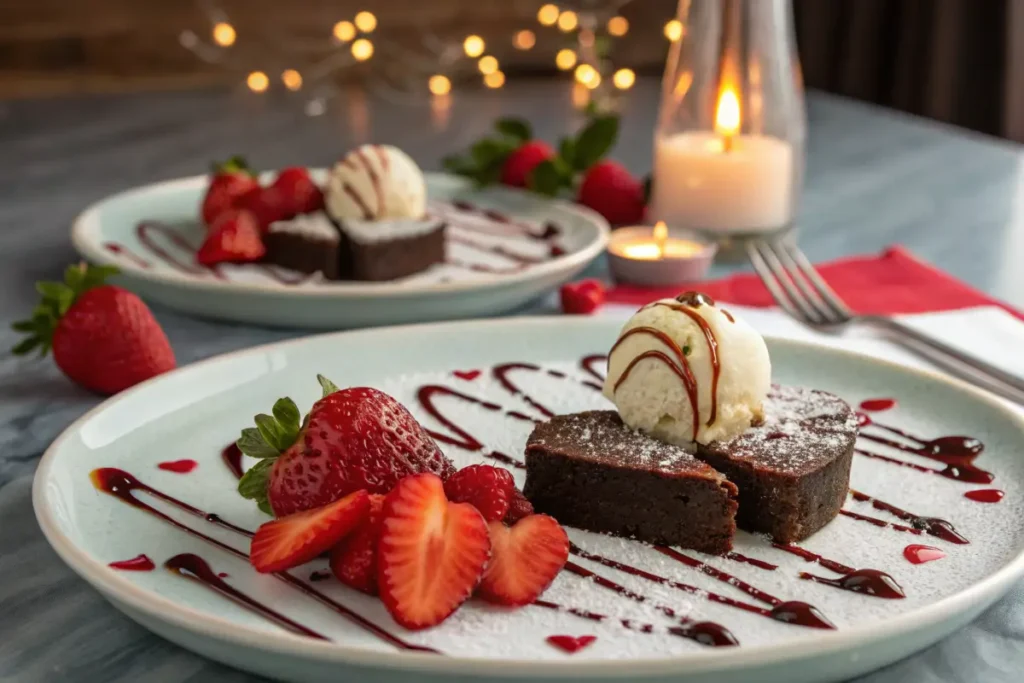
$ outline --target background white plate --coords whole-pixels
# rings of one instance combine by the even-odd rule
[[[143,296],[185,312],[208,317],[266,325],[334,329],[497,315],[522,305],[575,276],[604,250],[610,230],[604,218],[584,207],[505,187],[473,188],[464,179],[444,174],[426,174],[429,200],[461,200],[539,225],[552,221],[563,231],[557,242],[566,254],[513,273],[492,274],[453,269],[407,280],[381,283],[339,282],[306,283],[298,286],[286,286],[257,266],[224,266],[222,280],[209,273],[186,273],[149,256],[135,233],[139,222],[154,221],[179,228],[192,245],[202,242],[203,228],[197,222],[198,209],[209,176],[196,176],[136,188],[107,198],[88,208],[74,221],[71,234],[75,249],[90,262],[117,265],[122,271],[122,282]],[[159,240],[161,247],[190,264],[193,255],[166,240]],[[326,171],[313,169],[314,178],[322,183]],[[489,265],[509,265],[508,261],[495,256]],[[109,244],[121,245],[121,252],[110,251]]]
[[[833,391],[854,403],[868,397],[893,396],[900,402],[883,420],[929,438],[958,432],[980,438],[987,448],[977,463],[997,476],[994,485],[1007,492],[1002,504],[984,505],[962,497],[972,486],[857,456],[851,485],[919,514],[948,518],[972,543],[964,546],[839,518],[801,545],[848,565],[886,570],[906,589],[906,600],[883,600],[799,579],[800,570],[835,577],[831,572],[770,547],[766,539],[740,532],[735,550],[779,565],[773,573],[721,558],[692,554],[785,600],[802,599],[817,605],[839,628],[834,633],[791,626],[672,591],[610,569],[590,567],[689,616],[726,625],[742,641],[740,648],[709,648],[663,634],[643,635],[536,608],[508,612],[472,603],[439,628],[415,634],[402,633],[376,601],[326,581],[316,585],[390,631],[446,652],[447,657],[399,652],[268,577],[255,576],[247,564],[93,489],[87,476],[95,467],[116,466],[130,471],[145,482],[251,529],[261,521],[260,513],[233,492],[234,481],[220,461],[219,452],[253,416],[284,394],[306,407],[318,396],[314,373],[323,372],[342,385],[373,384],[397,396],[430,428],[444,431],[414,400],[416,386],[434,381],[528,414],[534,409],[491,379],[486,369],[498,362],[527,361],[566,372],[566,379],[520,370],[513,375],[522,388],[557,412],[604,405],[598,393],[580,385],[579,357],[608,350],[620,325],[597,319],[523,319],[393,328],[315,337],[243,351],[183,368],[109,400],[71,426],[44,455],[36,475],[33,500],[43,532],[62,558],[120,609],[160,635],[214,659],[261,674],[297,681],[398,680],[415,670],[419,680],[552,680],[587,677],[627,681],[840,681],[911,654],[966,623],[1006,591],[1024,571],[1024,461],[1019,456],[1024,426],[1019,418],[990,399],[943,378],[850,353],[789,341],[770,340],[775,380]],[[161,570],[137,573],[111,570],[106,564],[145,552],[158,564],[177,553],[196,552],[230,575],[227,581],[336,641],[326,643],[295,636],[195,584]],[[581,546],[747,602],[743,593],[628,541],[572,530],[570,536]],[[632,603],[577,577],[562,574],[544,597],[553,601],[666,626],[672,623],[651,606]],[[448,399],[443,408],[493,449],[519,456],[531,425]],[[545,636],[597,634],[597,643],[571,657],[543,643]],[[913,542],[942,548],[947,557],[916,566],[902,558],[902,549]],[[157,462],[194,457],[200,467],[186,476],[160,471]],[[173,516],[244,549],[244,540],[213,530],[199,520],[172,512]],[[444,447],[458,466],[480,461],[480,454]],[[848,508],[885,519],[886,514],[850,500]],[[892,450],[891,456],[931,467],[936,463]],[[470,381],[452,373],[475,369],[485,372]],[[317,562],[297,573],[323,568]]]

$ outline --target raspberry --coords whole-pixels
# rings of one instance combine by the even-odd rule
[[[513,525],[521,519],[534,514],[534,509],[530,501],[526,499],[523,493],[517,489],[513,489],[508,511],[504,518],[504,522],[509,525]]]
[[[507,470],[487,465],[472,465],[452,474],[444,484],[444,491],[449,501],[469,503],[475,507],[488,522],[502,520],[509,511],[510,500],[515,490],[514,478]]]

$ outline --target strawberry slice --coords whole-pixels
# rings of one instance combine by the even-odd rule
[[[487,601],[510,606],[520,606],[532,603],[545,591],[568,560],[569,542],[564,530],[555,519],[546,515],[535,514],[521,519],[510,529],[500,522],[489,523],[489,529],[492,546],[492,558],[477,593]]]
[[[300,512],[268,522],[259,527],[252,540],[250,551],[250,562],[257,571],[264,573],[278,572],[304,564],[333,547],[363,521],[369,510],[369,495],[364,491],[357,491],[324,507]]]
[[[260,260],[266,253],[257,220],[250,211],[233,209],[222,212],[210,227],[207,237],[197,252],[196,259],[199,264],[209,266],[224,262],[251,262]]]
[[[378,586],[383,603],[397,623],[406,628],[416,630],[436,625],[448,618],[473,592],[480,580],[490,556],[490,543],[487,524],[475,507],[466,503],[451,503],[446,499],[441,478],[434,474],[424,473],[403,478],[385,499],[382,535],[378,548]]]
[[[370,494],[369,510],[367,516],[351,534],[346,537],[331,551],[330,566],[333,573],[341,583],[367,594],[376,596],[378,592],[377,585],[377,550],[382,528],[384,495]]]

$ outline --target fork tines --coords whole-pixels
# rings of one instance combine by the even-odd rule
[[[791,316],[810,325],[841,325],[850,321],[853,316],[852,312],[817,272],[803,253],[794,243],[785,237],[768,239],[753,239],[746,242],[746,250],[752,265],[778,305]]]

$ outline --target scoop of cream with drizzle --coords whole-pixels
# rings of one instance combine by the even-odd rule
[[[763,419],[763,403],[770,388],[771,368],[768,352],[763,339],[752,327],[716,305],[710,297],[696,292],[687,292],[673,299],[662,299],[643,307],[626,323],[610,353],[603,393],[615,404],[624,423],[661,440],[684,447],[692,447],[694,442],[706,443],[731,439]]]
[[[338,162],[329,174],[325,190],[325,202],[328,213],[337,220],[378,221],[388,219],[419,219],[424,216],[426,205],[426,189],[424,177],[419,167],[407,154],[394,146],[366,144],[354,149]]]

